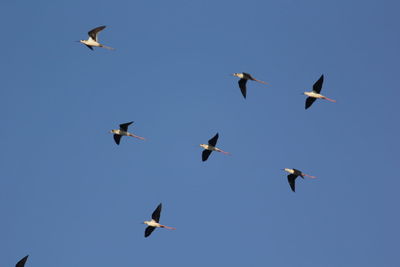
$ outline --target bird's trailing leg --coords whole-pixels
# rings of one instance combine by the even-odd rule
[[[316,176],[312,176],[304,173],[302,173],[302,175],[313,179],[318,178]]]
[[[163,225],[160,225],[160,227],[172,230],[176,230],[176,228]]]
[[[268,85],[269,84],[265,82],[260,80],[254,79],[254,81],[256,81],[260,83]]]
[[[328,100],[328,101],[336,103],[336,100],[331,99],[324,96],[323,99]]]
[[[142,140],[146,140],[145,139],[144,137],[137,136],[133,134],[129,133],[128,136],[134,137]]]
[[[215,149],[217,150],[215,151],[220,152],[224,154],[229,155],[230,153],[222,150],[218,148]]]
[[[106,48],[106,49],[110,50],[114,50],[116,49],[108,46],[106,46],[101,44],[100,47]]]

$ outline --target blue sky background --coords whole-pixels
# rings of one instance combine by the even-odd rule
[[[0,266],[12,266],[26,254],[31,255],[25,267],[196,266],[319,266],[399,266],[398,249],[400,235],[399,196],[399,87],[399,3],[395,1],[207,1],[79,1],[21,1],[2,0],[0,4],[0,19],[2,30],[0,73],[1,152],[0,207]],[[176,227],[176,232],[158,228],[148,240],[143,237],[144,225],[138,224],[148,218],[160,201],[164,205],[160,223]],[[322,74],[326,75],[322,93],[338,102],[317,101],[309,110],[304,111],[305,92]],[[86,39],[88,30],[101,25],[109,26],[100,34],[99,40],[117,50],[96,49],[91,51],[74,40]],[[230,152],[231,157],[214,152],[206,163],[201,162],[201,148],[197,145],[208,141],[216,132],[220,132],[219,147]],[[243,99],[232,73],[245,71],[266,82],[271,86],[248,82],[248,100]],[[148,139],[123,138],[120,146],[116,146],[109,131],[130,120],[136,121],[130,131]],[[297,193],[291,192],[284,172],[280,168],[297,168],[319,178],[297,181]]]

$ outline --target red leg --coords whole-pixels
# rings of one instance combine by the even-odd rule
[[[131,134],[130,136],[133,137],[137,138],[141,140],[145,140],[145,138]]]
[[[171,227],[163,225],[160,225],[160,227],[172,230],[176,230],[176,228]]]
[[[336,103],[336,100],[331,99],[326,97],[323,97],[323,99],[328,100],[328,101]]]
[[[256,82],[262,83],[267,85],[269,84],[265,82],[260,80],[255,79],[255,81],[258,81]]]
[[[228,155],[231,153],[221,150],[222,149],[217,149],[217,151],[227,155]]]

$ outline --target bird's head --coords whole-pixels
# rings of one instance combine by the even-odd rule
[[[200,144],[199,146],[205,149],[206,149],[207,145],[205,144]]]
[[[234,73],[231,75],[241,78],[243,78],[243,74],[241,73]]]
[[[291,172],[291,169],[287,168],[283,168],[285,169],[281,169],[289,173]]]
[[[114,129],[110,131],[110,133],[114,133],[115,134],[117,130]]]

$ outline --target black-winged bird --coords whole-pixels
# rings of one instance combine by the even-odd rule
[[[331,99],[324,96],[320,94],[320,90],[321,91],[324,79],[324,75],[321,75],[317,82],[315,82],[313,86],[313,90],[309,92],[304,92],[304,94],[308,96],[305,103],[305,109],[307,109],[313,104],[316,99],[324,99],[332,102],[336,102],[336,100]]]
[[[219,136],[218,132],[215,136],[208,141],[208,144],[200,144],[200,146],[204,148],[204,149],[202,153],[202,160],[203,162],[207,160],[213,150],[214,151],[220,152],[225,154],[229,154],[229,152],[226,152],[216,147],[215,147],[217,143]]]
[[[120,143],[120,140],[122,136],[129,136],[137,138],[143,140],[145,140],[145,138],[138,136],[128,132],[128,128],[133,122],[132,120],[131,122],[120,124],[120,129],[114,129],[109,132],[114,134],[114,140],[117,145],[121,144]]]
[[[159,223],[161,211],[162,209],[162,203],[160,203],[157,207],[152,214],[152,220],[150,221],[144,221],[143,223],[149,226],[145,229],[145,233],[144,235],[146,238],[151,235],[152,232],[157,228],[164,228],[172,230],[176,230],[176,228],[171,227],[163,225],[162,225]]]
[[[237,77],[241,79],[238,81],[239,87],[244,98],[246,98],[247,92],[247,87],[246,85],[248,80],[250,80],[265,84],[267,84],[266,82],[258,80],[253,77],[248,73],[242,72],[244,73],[233,73],[232,75]]]
[[[299,176],[304,179],[304,175],[305,176],[312,178],[317,178],[314,176],[312,176],[304,173],[299,170],[295,169],[284,168],[286,169],[282,169],[290,174],[287,176],[289,184],[293,192],[295,192],[295,181],[298,176]]]
[[[93,47],[102,47],[110,50],[114,50],[114,48],[103,45],[98,42],[98,33],[106,28],[106,26],[100,26],[93,29],[88,32],[89,37],[88,40],[81,40],[78,42],[85,44],[89,49],[93,50]]]

